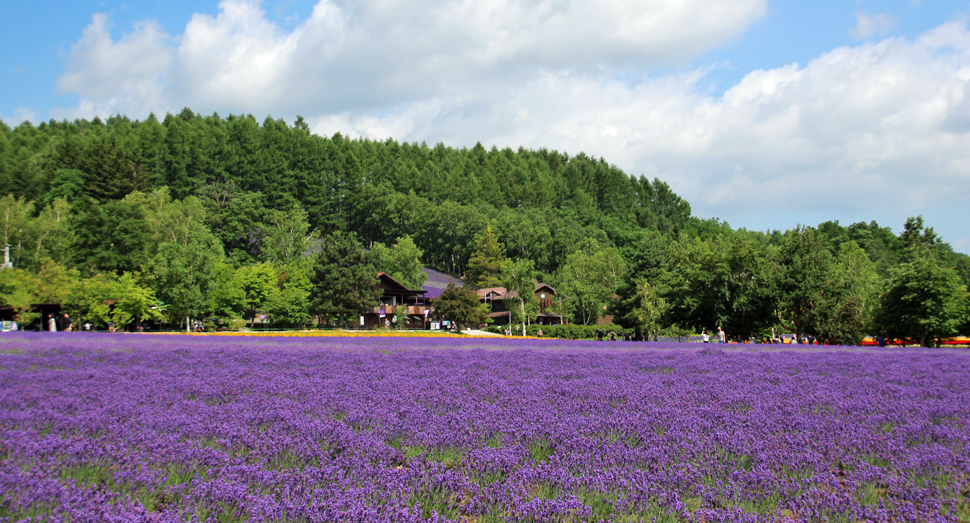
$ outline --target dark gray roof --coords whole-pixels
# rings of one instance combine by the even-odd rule
[[[445,289],[450,282],[458,286],[463,286],[464,282],[461,279],[443,272],[424,266],[422,270],[428,277],[422,288],[426,289],[433,288],[438,288]]]

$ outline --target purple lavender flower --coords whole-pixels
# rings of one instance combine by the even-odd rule
[[[749,346],[698,350],[694,344],[431,338],[238,338],[134,335],[4,333],[0,339],[0,521],[514,521],[970,521],[970,352],[951,350]]]

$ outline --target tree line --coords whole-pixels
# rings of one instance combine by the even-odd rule
[[[689,205],[660,180],[631,176],[601,159],[546,150],[461,148],[312,135],[301,117],[291,125],[268,117],[199,115],[187,109],[163,118],[54,121],[10,127],[0,122],[0,225],[16,271],[3,276],[2,300],[9,305],[44,294],[35,284],[6,284],[6,280],[48,279],[54,270],[69,280],[100,289],[138,287],[164,305],[169,320],[197,316],[229,319],[261,310],[282,324],[303,325],[314,315],[347,321],[375,298],[362,275],[357,290],[339,286],[347,270],[393,272],[415,286],[421,263],[464,277],[470,286],[498,282],[511,289],[526,288],[534,278],[553,284],[559,292],[559,310],[574,323],[592,324],[604,316],[646,334],[720,327],[735,335],[762,336],[773,328],[849,343],[870,332],[928,342],[967,328],[966,286],[970,281],[970,258],[955,252],[918,218],[908,220],[899,236],[873,222],[843,226],[835,222],[768,233],[731,228],[726,222],[693,218]],[[517,321],[528,322],[538,309],[523,291],[514,307]],[[83,298],[80,285],[73,298],[60,295],[60,303],[97,303],[102,297]],[[129,315],[152,320],[138,309]]]

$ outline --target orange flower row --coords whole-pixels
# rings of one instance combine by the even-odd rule
[[[398,337],[402,338],[423,337],[439,337],[466,338],[470,335],[466,335],[440,331],[405,331],[383,330],[352,331],[342,330],[304,330],[302,331],[271,331],[219,332],[161,332],[153,334],[174,334],[202,336],[247,336],[270,337]],[[492,337],[506,337],[504,336],[488,336]]]

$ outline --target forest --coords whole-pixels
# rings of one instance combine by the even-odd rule
[[[271,117],[199,115],[186,108],[179,113],[136,120],[123,116],[0,127],[0,224],[12,267],[0,272],[0,300],[26,326],[40,319],[34,304],[57,304],[77,319],[131,328],[144,322],[179,324],[195,317],[220,326],[240,325],[261,311],[277,326],[304,326],[316,318],[332,325],[344,323],[377,300],[372,288],[377,270],[393,274],[408,286],[420,287],[424,265],[464,278],[467,288],[500,283],[513,290],[541,280],[557,288],[559,311],[572,323],[593,324],[605,318],[648,337],[722,327],[732,337],[761,337],[773,330],[852,344],[869,334],[930,345],[947,336],[970,333],[970,256],[956,252],[918,216],[908,219],[899,234],[873,221],[844,225],[834,221],[765,232],[734,229],[722,220],[693,217],[690,205],[663,181],[630,175],[603,159],[548,150],[464,148],[313,135],[301,116],[291,124]],[[528,322],[536,307],[523,297],[516,321]]]

